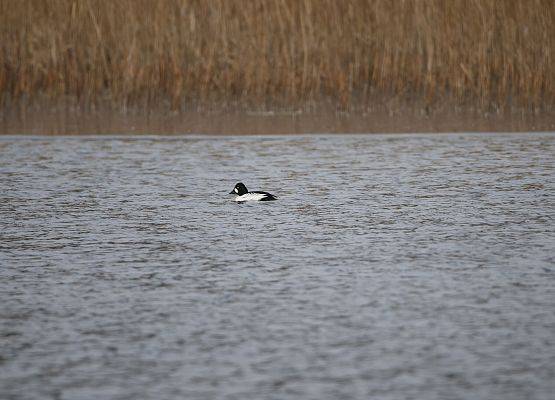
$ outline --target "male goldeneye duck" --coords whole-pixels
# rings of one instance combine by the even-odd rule
[[[267,201],[278,200],[275,196],[269,193],[261,191],[253,191],[249,192],[245,185],[240,182],[235,185],[234,189],[229,194],[236,194],[235,201],[241,203],[247,201]]]

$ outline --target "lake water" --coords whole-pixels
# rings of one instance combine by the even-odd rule
[[[0,137],[0,399],[316,399],[553,399],[555,384],[555,133],[528,134],[164,137]],[[279,201],[237,205],[228,193],[239,180],[253,190],[266,190],[279,197]]]

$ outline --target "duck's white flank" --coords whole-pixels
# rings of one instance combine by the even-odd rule
[[[234,201],[238,202],[251,201],[258,201],[266,197],[269,197],[265,194],[257,193],[246,193],[246,194],[239,196],[235,197]]]

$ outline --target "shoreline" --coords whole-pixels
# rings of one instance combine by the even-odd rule
[[[327,112],[277,111],[191,111],[175,113],[161,112],[148,112],[142,113],[135,111],[125,114],[120,112],[104,111],[31,110],[27,109],[22,112],[3,112],[0,116],[0,135],[123,135],[127,134],[144,135],[271,135],[319,133],[328,134],[363,133],[371,134],[380,133],[519,132],[538,132],[555,131],[555,117],[554,113],[526,114],[508,114],[480,115],[474,112],[437,112],[430,115],[419,114],[411,111],[392,113],[376,111],[364,113],[356,112],[351,113],[332,111]]]

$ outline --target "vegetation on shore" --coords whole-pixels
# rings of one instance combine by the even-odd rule
[[[482,111],[524,110],[528,112],[552,111],[555,103],[554,77],[555,2],[551,0],[250,0],[0,0],[0,106],[67,101],[85,108],[103,104],[115,109],[164,107],[176,110],[202,105],[215,105],[223,108],[258,109],[289,108],[316,109],[322,104],[343,110],[372,108],[378,105],[394,108],[398,105],[414,105],[430,111],[446,105]]]

